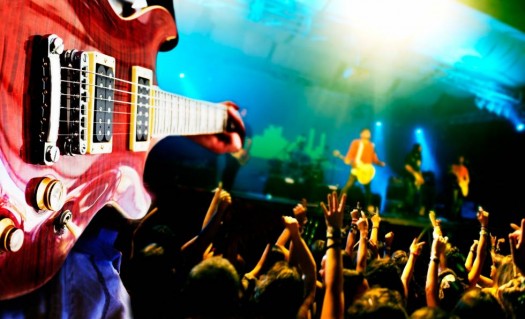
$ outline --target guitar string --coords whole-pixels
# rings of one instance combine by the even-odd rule
[[[217,109],[222,112],[226,112],[226,106],[221,104],[197,99],[193,99],[172,93],[164,91],[157,86],[151,85],[146,85],[98,73],[90,71],[81,70],[69,67],[62,67],[60,68],[87,74],[91,74],[113,80],[115,84],[114,88],[98,86],[92,83],[82,83],[81,81],[61,80],[64,83],[80,85],[85,85],[97,88],[97,87],[130,96],[144,97],[153,102],[160,103],[166,103],[169,105],[159,106],[155,106],[150,103],[146,105],[142,103],[135,103],[139,106],[145,106],[149,109],[166,111],[170,113],[178,108],[179,113],[182,108],[191,107],[191,103],[199,103],[210,109]],[[123,85],[123,84],[136,85],[140,88],[145,88],[158,94],[149,95],[124,90],[117,88],[118,84]],[[119,106],[131,106],[134,102],[121,100],[112,100],[115,109]],[[100,110],[97,112],[106,113],[128,115],[133,114],[130,112]],[[67,98],[74,98],[81,99],[81,94],[69,94],[61,92],[61,95]],[[60,109],[79,110],[81,107],[68,107],[61,104]],[[80,123],[79,119],[71,121],[62,119],[58,122],[67,123]],[[112,125],[130,125],[130,122],[112,122]],[[91,100],[109,101],[108,99],[94,96]],[[159,93],[164,95],[174,97],[175,101],[171,98],[158,98]],[[129,135],[133,132],[117,133],[113,132],[112,135]],[[69,136],[71,133],[59,133],[58,136]]]
[[[83,70],[63,66],[60,68],[81,73],[93,74],[93,75],[113,80],[117,83],[122,83],[132,85],[136,85],[139,87],[153,89],[158,88],[157,86],[153,85],[146,85],[111,76],[90,71],[81,71]],[[221,108],[225,108],[225,106],[220,104],[204,100],[185,97],[177,94],[165,91],[159,88],[160,92],[166,94],[185,100],[199,102],[214,107]],[[146,96],[150,96],[146,95],[129,91],[113,88],[101,87],[104,89],[125,94],[131,95]],[[80,85],[89,85],[93,87],[97,87],[96,84],[84,84],[80,81],[60,80],[63,82]],[[168,99],[164,99],[153,97],[152,99],[156,101],[168,102],[172,100]],[[128,103],[125,101],[121,101],[124,103]]]

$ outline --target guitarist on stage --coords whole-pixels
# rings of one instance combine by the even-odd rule
[[[468,194],[470,179],[469,171],[465,163],[465,159],[463,155],[459,155],[456,161],[450,167],[450,192],[451,190],[450,199],[451,200],[450,207],[450,217],[453,219],[459,219],[461,214],[461,209],[463,204],[463,200],[468,196]]]
[[[416,142],[409,153],[405,156],[404,165],[404,169],[406,184],[406,194],[405,203],[410,213],[417,213],[422,217],[425,213],[425,208],[423,204],[423,194],[422,189],[424,186],[425,181],[421,170],[422,160],[422,145]]]
[[[373,142],[371,142],[371,132],[369,128],[363,128],[360,132],[360,138],[355,139],[351,142],[345,157],[343,159],[346,164],[352,167],[347,181],[340,194],[346,194],[354,184],[356,180],[363,185],[365,192],[365,208],[370,204],[372,195],[371,188],[371,184],[375,171],[372,165],[374,164],[382,167],[386,164],[379,159],[375,150],[375,146]]]

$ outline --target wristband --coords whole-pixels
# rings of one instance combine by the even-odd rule
[[[341,243],[334,243],[332,244],[327,246],[326,249],[327,250],[333,248],[341,248]]]
[[[430,261],[430,262],[439,263],[439,258],[435,256],[431,256]]]
[[[327,228],[326,237],[329,238],[329,237],[336,238],[341,238],[342,236],[342,232],[340,228],[328,227]]]

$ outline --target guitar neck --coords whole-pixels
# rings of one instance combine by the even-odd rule
[[[130,129],[129,150],[134,151],[145,151],[149,149],[151,138],[158,139],[168,136],[185,136],[221,133],[225,131],[228,116],[226,105],[190,98],[164,91],[157,86],[151,85],[153,76],[151,70],[135,66],[132,72],[132,84]]]
[[[193,135],[212,134],[224,132],[226,126],[227,116],[227,109],[225,105],[200,100],[192,99],[171,93],[166,92],[154,86],[152,104],[152,137],[162,137],[168,135],[177,135],[182,136]]]

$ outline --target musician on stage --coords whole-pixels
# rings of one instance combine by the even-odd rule
[[[405,204],[410,213],[417,213],[422,217],[425,213],[425,208],[423,204],[423,193],[422,189],[424,186],[425,181],[421,170],[422,162],[422,147],[420,143],[414,143],[409,153],[405,156],[404,163],[404,172],[406,187],[406,193]]]
[[[470,174],[465,162],[465,158],[463,155],[459,155],[454,163],[450,167],[448,172],[450,179],[449,187],[450,205],[449,210],[450,218],[455,220],[460,219],[461,215],[461,211],[464,199],[468,196],[468,192],[470,180]]]
[[[385,166],[385,162],[380,160],[375,150],[375,145],[371,140],[371,130],[368,128],[363,128],[360,132],[360,138],[355,139],[351,142],[345,157],[343,159],[346,164],[351,166],[350,173],[346,183],[341,191],[341,195],[346,194],[357,180],[364,187],[365,193],[365,202],[363,207],[367,207],[371,202],[372,196],[371,187],[371,183],[375,173],[375,169],[373,165]]]

